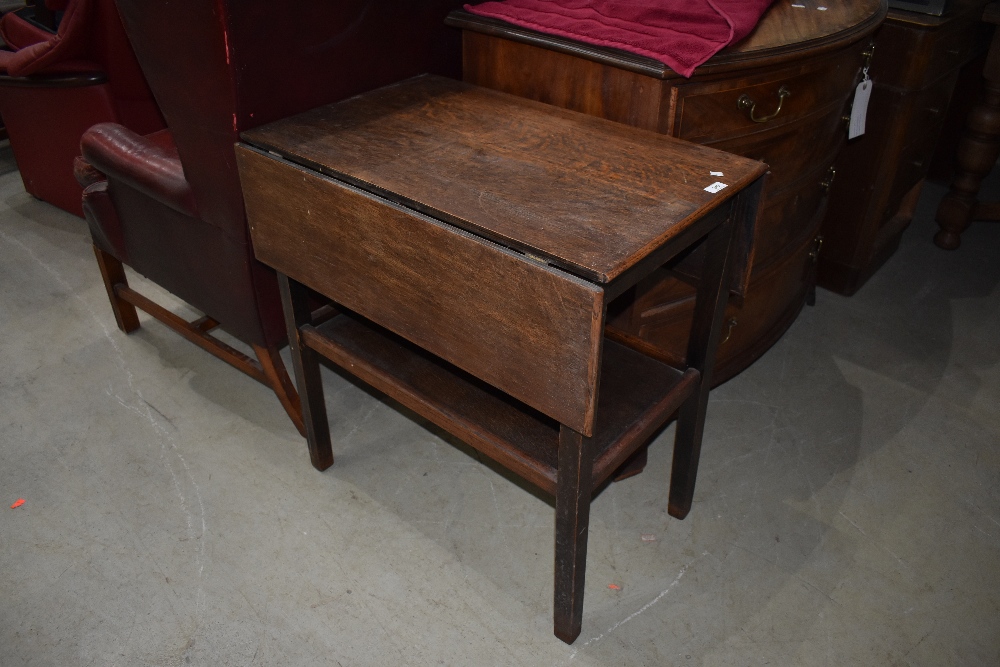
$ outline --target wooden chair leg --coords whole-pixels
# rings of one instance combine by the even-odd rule
[[[591,440],[563,425],[560,429],[558,455],[555,546],[554,615],[554,635],[566,643],[572,643],[581,633],[589,520],[592,486],[593,454]]]
[[[118,327],[127,334],[140,327],[137,312],[137,306],[189,340],[272,389],[300,434],[306,436],[299,397],[276,348],[253,345],[259,366],[253,360],[207,334],[219,324],[207,316],[193,322],[187,322],[134,291],[128,285],[123,265],[118,259],[95,246],[93,248]]]
[[[136,307],[119,297],[115,289],[116,284],[127,286],[127,281],[123,265],[118,259],[102,250],[95,245],[93,248],[113,312],[119,329],[126,333],[130,333],[140,327]]]
[[[302,416],[312,465],[321,472],[331,466],[334,460],[320,372],[319,359],[317,353],[302,342],[299,327],[310,323],[312,315],[309,307],[307,291],[303,286],[279,273],[278,278],[293,366],[300,399]]]
[[[283,407],[302,437],[307,436],[303,419],[301,401],[293,383],[289,377],[284,364],[276,348],[253,345],[254,351],[258,359],[264,374]]]

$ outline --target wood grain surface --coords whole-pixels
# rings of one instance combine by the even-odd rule
[[[766,171],[763,164],[671,138],[439,77],[425,76],[242,133],[244,141],[503,244],[536,256],[599,284],[608,282],[683,231],[685,225],[719,205]],[[717,181],[729,186],[714,195],[704,189]]]
[[[317,327],[303,326],[302,337],[311,351],[319,353],[373,387],[405,405],[550,494],[556,495],[557,475],[558,423],[395,335],[355,315],[339,315]],[[643,445],[697,388],[700,375],[691,369],[684,373],[607,339],[602,360],[601,389],[596,430],[590,439],[594,458],[591,488],[599,487],[629,455]],[[330,454],[324,461],[333,461]]]
[[[242,181],[255,185],[244,192],[256,257],[282,273],[314,289],[582,433],[592,436],[604,314],[604,290],[583,280],[300,167],[241,146],[237,152]]]
[[[876,16],[881,20],[887,10],[887,0],[776,0],[754,30],[745,39],[722,52],[723,56],[736,53],[745,54],[786,47],[790,44],[802,44],[819,41],[832,36],[840,36],[862,26]]]

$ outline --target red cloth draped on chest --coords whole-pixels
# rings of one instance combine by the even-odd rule
[[[659,60],[687,78],[697,67],[723,48],[742,39],[752,30],[773,0],[504,0],[464,6],[467,11],[479,15],[498,19],[527,28],[592,44],[620,49]]]

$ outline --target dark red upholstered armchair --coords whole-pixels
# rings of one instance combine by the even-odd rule
[[[97,258],[119,327],[127,333],[139,326],[135,307],[148,312],[199,345],[272,388],[301,432],[302,422],[298,398],[277,351],[286,340],[275,274],[254,259],[233,150],[240,131],[427,71],[456,76],[460,74],[460,36],[443,25],[444,16],[462,0],[300,0],[287,4],[262,0],[119,0],[118,5],[129,36],[169,129],[143,136],[116,124],[98,124],[83,136],[77,171]],[[122,267],[123,262],[206,314],[202,320],[187,323],[129,288]],[[216,325],[253,348],[256,360],[233,349],[208,333]]]
[[[65,10],[57,33],[51,33],[10,12],[0,19],[0,33],[9,50],[0,50],[0,110],[26,190],[35,197],[82,217],[81,188],[74,177],[73,162],[79,151],[80,138],[89,127],[99,122],[117,122],[143,135],[164,128],[164,122],[129,43],[113,0],[46,0],[45,5],[54,10]]]

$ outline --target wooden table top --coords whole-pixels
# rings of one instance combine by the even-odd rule
[[[764,164],[672,138],[436,76],[423,76],[244,132],[242,140],[298,164],[349,183],[599,283],[608,283],[767,171]],[[714,193],[705,190],[717,182],[729,186]]]

